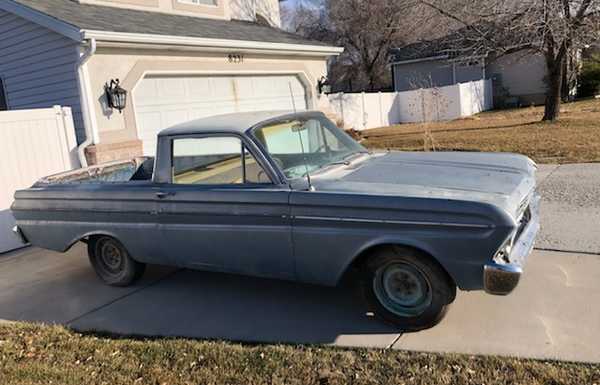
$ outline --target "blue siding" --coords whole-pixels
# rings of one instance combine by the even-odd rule
[[[86,138],[81,110],[77,74],[78,47],[79,43],[29,21],[7,12],[0,10],[0,76],[3,80],[6,92],[8,106],[10,110],[41,108],[46,108],[55,105],[60,105],[72,108],[75,128],[78,142],[82,142]]]
[[[483,79],[483,69],[480,65],[476,64],[465,65],[460,63],[456,64],[455,73],[451,62],[444,60],[432,60],[419,62],[394,65],[394,78],[395,91],[400,92],[422,88],[441,87],[447,86],[455,84],[454,76],[456,76],[456,83],[462,83]]]

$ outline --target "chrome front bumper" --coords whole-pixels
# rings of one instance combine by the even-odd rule
[[[488,294],[499,295],[507,295],[513,291],[518,284],[523,271],[523,267],[527,258],[533,249],[538,232],[540,228],[539,214],[540,196],[536,194],[533,198],[530,204],[530,209],[531,217],[525,228],[520,235],[518,239],[516,239],[509,257],[509,263],[500,263],[492,262],[484,266],[484,289]]]

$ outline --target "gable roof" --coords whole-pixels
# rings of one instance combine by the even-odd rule
[[[523,49],[532,46],[531,36],[520,34],[514,34],[498,25],[490,23],[481,23],[473,27],[464,27],[456,30],[440,38],[414,43],[400,48],[393,48],[389,50],[391,64],[398,64],[438,59],[445,59],[459,61],[477,57],[484,57],[511,49],[519,48]]]
[[[391,63],[401,63],[415,61],[419,61],[433,58],[448,59],[450,55],[447,49],[440,47],[438,43],[434,41],[425,41],[421,42],[415,43],[399,48],[394,48],[390,49]]]
[[[104,36],[102,33],[116,33],[123,34],[121,41],[126,41],[127,34],[136,35],[152,35],[170,37],[174,40],[179,37],[183,39],[195,38],[234,41],[249,41],[280,44],[286,44],[326,48],[338,52],[337,48],[319,41],[308,40],[302,37],[277,28],[252,22],[233,20],[222,20],[138,10],[78,3],[71,0],[10,0],[5,3],[13,3],[12,10],[10,4],[0,5],[4,9],[15,12],[17,8],[33,11],[34,16],[41,14],[51,18],[50,22],[64,23],[65,30],[72,32],[69,37],[73,38],[74,31],[80,30],[81,39],[85,38],[86,34]]]
[[[477,45],[478,36],[470,36],[474,34],[469,28],[461,28],[447,35],[437,39],[417,42],[400,48],[393,48],[390,50],[391,60],[394,63],[399,63],[417,61],[432,59],[446,59],[457,58],[476,55],[479,47]],[[490,52],[480,53],[480,56],[485,56]]]

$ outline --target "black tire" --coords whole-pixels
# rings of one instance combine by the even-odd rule
[[[361,270],[361,284],[367,305],[375,316],[403,331],[417,331],[433,327],[443,319],[450,305],[454,301],[456,294],[456,286],[441,266],[429,256],[411,249],[399,247],[390,247],[378,251],[369,257]]]
[[[97,275],[108,285],[122,287],[129,286],[142,277],[145,270],[146,265],[132,259],[127,251],[121,243],[112,237],[106,236],[92,237],[88,243],[88,253],[89,259]]]

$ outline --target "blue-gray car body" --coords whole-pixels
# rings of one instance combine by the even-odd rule
[[[416,249],[432,257],[442,266],[459,288],[466,290],[485,290],[492,294],[507,294],[516,286],[539,228],[538,197],[535,192],[535,164],[527,157],[514,154],[443,152],[408,153],[404,152],[361,153],[350,161],[326,167],[302,177],[288,179],[253,134],[256,127],[286,119],[326,118],[319,112],[288,113],[249,113],[203,119],[165,130],[159,134],[156,158],[136,160],[94,167],[42,179],[29,189],[17,191],[12,209],[20,235],[33,245],[61,252],[66,251],[75,243],[95,235],[108,235],[118,239],[138,262],[235,273],[335,286],[353,266],[378,246],[399,245]],[[208,136],[228,135],[239,137],[268,175],[272,184],[258,184],[194,186],[172,184],[172,138]]]

